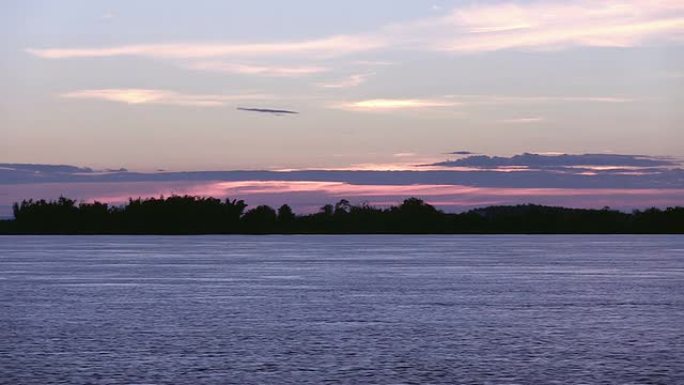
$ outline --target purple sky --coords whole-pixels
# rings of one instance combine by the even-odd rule
[[[533,154],[527,153],[510,157],[450,154],[446,161],[380,170],[376,168],[309,169],[303,170],[149,172],[145,173],[123,170],[99,170],[72,166],[0,164],[0,186],[4,192],[0,197],[0,214],[7,216],[12,203],[26,198],[53,199],[62,195],[85,201],[102,201],[121,204],[131,197],[150,197],[184,194],[245,199],[252,205],[267,204],[276,206],[287,202],[300,212],[312,212],[324,204],[346,199],[353,202],[384,206],[395,204],[410,196],[419,197],[447,211],[459,211],[470,208],[491,205],[530,203],[592,208],[608,206],[625,210],[655,206],[661,207],[684,205],[684,170],[677,158],[618,154]]]
[[[684,2],[672,0],[588,1],[471,1],[353,0],[341,2],[256,0],[251,2],[138,0],[101,1],[71,0],[56,2],[29,0],[3,3],[0,7],[0,82],[0,159],[6,170],[0,173],[0,210],[6,214],[11,201],[26,197],[52,198],[64,193],[85,200],[174,193],[234,195],[260,202],[296,200],[304,210],[346,195],[360,201],[392,203],[407,195],[420,195],[451,211],[482,204],[530,202],[565,205],[626,207],[680,204],[684,149]],[[103,177],[55,174],[54,170],[33,170],[35,179],[18,176],[18,164],[71,165],[103,170],[124,168],[143,173]],[[263,175],[208,173],[222,170],[274,171]],[[324,170],[321,175],[305,174],[303,170]]]

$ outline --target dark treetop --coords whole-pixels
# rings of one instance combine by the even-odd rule
[[[654,208],[626,213],[609,209],[576,209],[535,205],[493,206],[472,210],[459,214],[445,213],[417,198],[406,199],[398,206],[379,208],[365,204],[353,205],[344,199],[333,205],[325,205],[317,213],[297,216],[287,204],[276,209],[263,205],[248,210],[245,201],[187,196],[172,196],[167,198],[131,199],[125,206],[111,206],[101,202],[81,203],[62,197],[55,201],[29,200],[14,204],[14,220],[0,221],[0,234],[246,234],[297,233],[343,234],[352,233],[432,233],[436,234],[507,233],[684,233],[684,206],[662,210]]]

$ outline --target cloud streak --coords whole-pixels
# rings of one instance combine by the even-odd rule
[[[554,1],[524,3],[520,2],[509,2],[490,4],[476,4],[455,8],[446,15],[397,24],[387,25],[367,33],[340,35],[307,40],[248,43],[204,43],[200,42],[126,45],[103,47],[50,48],[27,48],[28,53],[45,59],[96,58],[127,56],[168,59],[193,59],[278,56],[294,56],[329,57],[392,49],[457,53],[478,53],[514,49],[555,50],[581,46],[600,47],[631,47],[654,43],[680,42],[684,36],[684,3],[678,0],[665,0],[597,1],[579,0],[567,2]]]
[[[321,83],[316,83],[316,85],[322,88],[338,89],[347,88],[351,88],[356,87],[366,82],[367,80],[372,74],[354,74],[340,80]]]
[[[546,120],[542,117],[521,117],[523,118],[518,118],[504,119],[499,121],[500,123],[513,124],[528,124],[541,123],[545,121]]]
[[[284,66],[262,65],[235,63],[215,61],[193,62],[187,67],[194,70],[223,73],[241,74],[261,76],[280,77],[298,77],[326,72],[328,72],[329,68],[318,66]]]
[[[352,102],[346,102],[337,104],[333,107],[345,110],[360,111],[385,111],[408,110],[443,107],[451,107],[461,105],[460,102],[443,99],[371,99]]]
[[[478,5],[456,10],[439,21],[440,28],[453,31],[452,35],[436,42],[432,47],[438,50],[452,52],[484,52],[508,49],[561,49],[575,46],[628,47],[640,45],[654,40],[667,41],[681,37],[684,30],[684,6],[681,1],[671,0],[661,0],[647,1],[643,0],[594,2],[586,1],[561,2],[503,3],[491,5]]]
[[[476,105],[504,105],[527,104],[548,104],[571,103],[628,103],[636,101],[638,99],[622,96],[598,95],[561,96],[545,95],[531,96],[519,95],[515,96],[507,95],[489,95],[458,94],[454,95],[446,95],[445,99],[456,100],[463,104]]]
[[[88,58],[98,58],[124,56],[132,56],[168,59],[192,59],[226,57],[244,57],[278,55],[293,55],[310,54],[320,56],[335,56],[366,51],[379,48],[385,45],[382,39],[356,36],[336,36],[313,40],[289,42],[212,44],[200,43],[143,44],[108,47],[73,48],[28,48],[27,52],[36,56],[47,59]]]
[[[82,90],[65,93],[59,96],[71,99],[84,99],[101,100],[136,105],[143,105],[147,104],[160,105],[188,106],[201,107],[219,107],[227,105],[229,102],[249,100],[257,100],[272,99],[272,96],[261,94],[242,94],[232,95],[210,94],[187,94],[168,90],[148,89],[96,89],[92,90]]]
[[[448,95],[439,97],[416,99],[406,99],[382,98],[340,102],[332,105],[333,108],[354,111],[386,111],[409,110],[433,108],[499,105],[538,104],[594,103],[627,103],[635,101],[635,99],[617,96],[516,96],[494,95]],[[499,122],[514,123],[537,123],[544,120],[540,117],[525,118],[504,120]]]

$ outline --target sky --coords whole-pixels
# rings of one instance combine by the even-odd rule
[[[19,164],[72,165],[98,171],[121,169],[147,174],[192,171],[194,177],[210,171],[267,170],[280,172],[267,181],[251,181],[277,195],[283,185],[271,185],[277,175],[305,170],[378,171],[377,181],[393,170],[452,171],[446,185],[474,188],[555,188],[553,182],[522,185],[510,177],[510,167],[533,174],[540,181],[550,181],[550,174],[568,176],[613,167],[612,173],[656,174],[670,183],[665,187],[641,183],[636,189],[661,188],[664,195],[614,201],[618,206],[678,204],[670,188],[684,188],[679,171],[684,152],[684,2],[671,0],[593,1],[414,1],[403,0],[345,1],[93,1],[43,1],[4,1],[0,7],[0,162],[5,162],[0,207],[25,194],[46,197],[68,192],[84,199],[102,198],[81,181],[54,179],[40,189],[36,180],[12,184]],[[552,157],[562,154],[621,154],[629,164],[636,156],[668,161],[655,167],[624,164],[590,164],[577,157],[561,171],[537,164],[517,164],[520,154],[540,154]],[[175,173],[177,180],[149,180],[144,188],[118,185],[118,195],[190,192],[200,191],[187,186],[186,174]],[[381,195],[389,202],[404,194],[421,193],[446,207],[465,207],[464,189],[439,195],[436,186],[415,191],[396,188]],[[593,206],[611,203],[607,192],[589,198],[566,191],[567,200],[549,189],[542,202]],[[475,156],[518,159],[495,167],[479,164],[467,170],[452,161]],[[318,180],[297,180],[320,197],[307,201],[310,206],[336,196]],[[484,167],[505,183],[483,186],[469,180]],[[530,196],[523,191],[469,191],[475,196]],[[204,193],[255,195],[252,191],[213,188]],[[634,189],[634,184],[619,178],[605,189]],[[583,181],[564,189],[588,189],[594,185]],[[416,186],[410,177],[393,185]],[[328,183],[358,183],[358,180],[324,180]],[[499,198],[473,202],[518,202]],[[116,181],[97,181],[111,190]]]

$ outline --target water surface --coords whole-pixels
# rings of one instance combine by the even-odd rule
[[[125,236],[0,236],[0,384],[86,383],[97,384],[305,384],[684,384],[684,237],[680,236],[212,236],[190,237]]]

